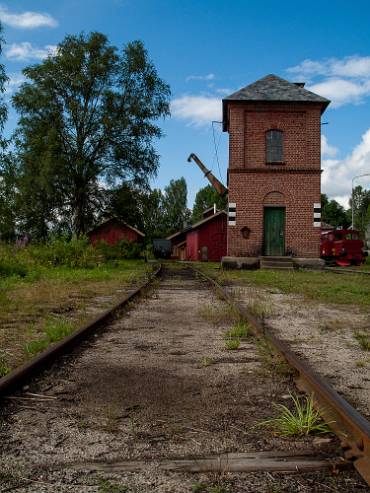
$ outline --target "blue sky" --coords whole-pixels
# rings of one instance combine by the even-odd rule
[[[322,120],[330,124],[323,126],[323,190],[346,206],[351,187],[351,177],[370,171],[370,3],[366,0],[352,2],[338,0],[302,2],[267,0],[262,1],[189,0],[68,0],[0,0],[0,18],[4,26],[6,44],[2,57],[12,81],[7,89],[10,96],[22,80],[21,72],[23,67],[41,60],[65,35],[96,30],[105,33],[113,44],[120,46],[133,39],[142,39],[161,76],[170,84],[172,92],[172,117],[161,124],[166,136],[156,144],[161,157],[161,168],[153,186],[165,187],[171,178],[185,177],[188,184],[190,206],[198,189],[207,183],[198,168],[185,162],[189,153],[194,152],[225,182],[226,176],[228,135],[221,132],[220,125],[214,124],[214,136],[219,148],[220,172],[216,161],[211,121],[221,119],[221,98],[271,72],[293,81],[306,81],[306,86],[333,101]],[[9,133],[16,125],[16,115],[11,111],[7,127]],[[370,188],[370,177],[357,182]]]

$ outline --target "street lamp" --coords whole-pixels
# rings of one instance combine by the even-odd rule
[[[352,212],[352,223],[351,228],[354,229],[354,181],[359,178],[366,177],[370,177],[370,173],[366,173],[364,174],[358,175],[353,177],[352,180],[352,208],[351,206]]]

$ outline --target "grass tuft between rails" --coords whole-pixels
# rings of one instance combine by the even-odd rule
[[[294,405],[292,412],[287,406],[280,404],[275,406],[280,413],[277,417],[261,422],[258,426],[261,426],[271,428],[275,434],[282,436],[304,436],[312,434],[325,434],[331,432],[330,428],[322,419],[320,412],[314,409],[313,397],[305,397],[301,399],[297,396],[291,395]]]
[[[239,321],[230,329],[225,333],[225,339],[231,339],[236,338],[240,339],[249,335],[249,324],[243,321]]]

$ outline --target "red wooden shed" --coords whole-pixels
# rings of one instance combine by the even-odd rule
[[[221,261],[221,258],[226,255],[227,247],[227,215],[225,211],[220,211],[204,218],[187,230],[176,233],[167,238],[171,240],[173,248],[173,255],[183,260],[200,261]],[[181,251],[184,254],[180,255]]]
[[[136,242],[141,242],[145,236],[144,234],[135,228],[127,224],[123,221],[117,218],[113,217],[100,224],[88,233],[91,242],[94,246],[99,241],[105,241],[108,245],[113,245],[122,240]]]

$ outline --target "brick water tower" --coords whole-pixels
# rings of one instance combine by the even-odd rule
[[[227,257],[224,263],[239,261],[242,257],[247,265],[262,257],[291,257],[298,263],[314,263],[320,256],[320,245],[321,207],[320,202],[321,184],[321,115],[329,104],[328,100],[305,89],[303,83],[292,83],[274,75],[269,75],[224,98],[223,103],[223,129],[229,133],[229,155],[228,176],[229,204]]]

